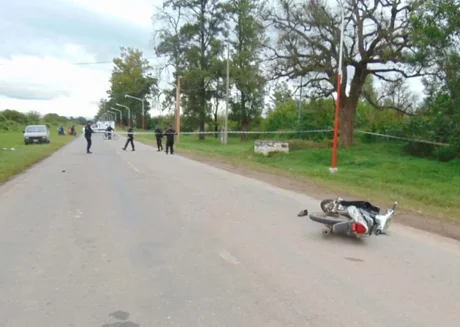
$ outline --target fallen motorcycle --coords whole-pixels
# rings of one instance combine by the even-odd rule
[[[385,234],[389,227],[397,205],[396,201],[392,208],[387,210],[387,214],[380,214],[380,208],[377,207],[366,201],[346,201],[338,197],[335,199],[328,199],[321,201],[320,205],[323,212],[319,213],[312,213],[309,215],[310,219],[325,226],[323,234],[328,235],[332,233],[341,233],[356,237]],[[308,215],[308,210],[302,210],[298,215],[299,217]]]

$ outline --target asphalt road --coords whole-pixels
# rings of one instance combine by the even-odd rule
[[[49,158],[0,188],[0,326],[104,327],[169,326],[348,326],[459,326],[460,298],[460,243],[394,224],[391,236],[372,237],[361,241],[340,237],[322,238],[321,226],[296,215],[302,208],[319,209],[317,200],[223,171],[177,156],[168,156],[140,143],[135,152],[121,150],[124,140],[106,141],[95,135],[92,155],[85,154],[85,139],[79,138]]]

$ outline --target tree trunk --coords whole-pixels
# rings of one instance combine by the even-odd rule
[[[339,133],[340,137],[339,142],[340,146],[347,148],[353,144],[354,126],[358,98],[349,96],[350,97],[343,97],[343,105],[341,105],[339,121]]]
[[[217,109],[216,112],[214,115],[214,124],[215,138],[218,138],[218,120]]]
[[[342,94],[342,99],[340,111],[339,122],[339,130],[340,138],[339,142],[340,146],[347,148],[353,144],[354,134],[354,126],[358,102],[367,76],[368,74],[365,67],[355,67],[355,73],[351,82],[349,95],[347,97],[345,94],[345,85],[343,85]]]
[[[247,132],[248,131],[249,123],[247,119],[244,119],[242,122],[241,126],[243,133],[241,133],[241,141],[247,141],[248,139],[248,134],[243,132]]]
[[[240,107],[241,113],[241,128],[243,133],[241,133],[240,138],[241,141],[247,141],[248,139],[248,133],[244,133],[248,131],[249,123],[249,121],[246,106],[246,96],[242,91],[241,94],[241,99],[240,103],[241,109]]]

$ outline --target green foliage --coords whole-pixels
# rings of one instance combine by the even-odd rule
[[[142,102],[135,99],[125,97],[126,94],[140,99],[144,99],[144,111],[147,118],[150,109],[149,98],[154,97],[158,94],[157,83],[157,79],[152,76],[152,68],[147,59],[144,58],[143,52],[137,49],[127,48],[122,47],[120,57],[112,59],[114,65],[110,81],[110,90],[107,91],[108,99],[101,99],[99,105],[99,110],[96,117],[100,117],[104,113],[108,111],[112,107],[122,110],[123,114],[124,126],[133,123],[128,121],[128,112],[125,108],[116,106],[117,103],[127,106],[131,110],[131,121],[136,117],[141,117],[142,109]],[[141,119],[136,120],[137,127],[141,127]],[[117,112],[117,120],[119,116]]]
[[[26,124],[28,120],[26,115],[18,111],[14,110],[7,109],[2,112],[4,117],[8,120],[13,121],[20,124]]]
[[[331,158],[331,151],[329,142],[313,142],[306,140],[290,140],[290,154],[279,154],[267,157],[254,154],[253,146],[234,137],[229,138],[229,144],[222,146],[219,139],[209,138],[204,141],[197,141],[195,137],[183,135],[178,145],[178,151],[196,152],[202,155],[216,157],[221,161],[236,165],[244,165],[248,163],[248,167],[273,172],[280,175],[291,175],[300,181],[304,178],[339,192],[345,188],[356,197],[365,197],[383,201],[389,205],[396,199],[406,208],[457,220],[460,215],[460,207],[458,199],[458,186],[460,182],[460,160],[442,163],[431,160],[402,156],[402,143],[360,144],[358,139],[356,145],[348,149],[339,148],[340,173],[331,175],[328,170]],[[138,139],[147,142],[155,142],[154,138],[142,135]]]
[[[223,49],[222,42],[219,37],[225,34],[225,17],[221,0],[196,0],[192,1],[178,0],[168,0],[164,2],[164,7],[183,12],[185,17],[179,29],[170,27],[169,32],[164,32],[159,34],[160,42],[156,50],[174,60],[180,67],[176,67],[176,77],[180,74],[182,78],[182,93],[184,98],[182,102],[184,113],[190,123],[198,126],[203,132],[211,110],[209,103],[213,93],[211,85],[219,69],[215,68],[219,65],[219,57]],[[182,64],[177,62],[178,57],[182,58]]]
[[[26,125],[43,124],[47,125],[48,127],[52,126],[61,125],[68,125],[72,124],[77,125],[83,125],[86,121],[86,119],[82,117],[75,119],[70,119],[66,117],[53,113],[47,114],[41,120],[39,112],[32,111],[25,114],[15,110],[5,110],[0,112],[0,130],[3,131],[15,131],[13,132],[21,131]],[[83,123],[79,122],[83,119]]]
[[[235,25],[235,41],[231,42],[235,51],[232,57],[232,65],[231,72],[232,79],[239,94],[236,100],[232,100],[232,111],[233,115],[241,124],[242,130],[248,130],[250,125],[253,121],[261,116],[263,107],[264,89],[265,81],[261,73],[260,66],[260,52],[265,42],[265,29],[259,13],[260,1],[254,0],[229,0],[226,5],[226,10]]]

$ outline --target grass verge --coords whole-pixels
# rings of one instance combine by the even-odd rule
[[[25,145],[22,133],[20,132],[0,132],[0,184],[5,182],[17,174],[20,173],[32,165],[47,157],[69,142],[75,139],[74,137],[68,136],[51,135],[51,144],[41,144]],[[14,151],[10,150],[14,147]]]
[[[339,173],[329,174],[331,150],[327,143],[317,143],[305,141],[290,141],[290,154],[276,154],[266,157],[253,153],[253,141],[242,142],[237,138],[229,138],[229,143],[225,146],[220,144],[220,140],[210,137],[200,142],[196,136],[188,136],[182,135],[180,144],[175,145],[179,151],[188,152],[204,156],[217,158],[231,164],[244,166],[253,169],[288,176],[297,179],[307,178],[335,194],[345,194],[369,200],[373,202],[384,202],[390,205],[395,200],[400,203],[400,208],[460,223],[460,204],[458,200],[460,180],[460,164],[459,160],[446,163],[403,155],[403,144],[393,142],[368,144],[358,141],[351,149],[339,149],[338,156]],[[154,135],[139,135],[135,138],[142,142],[155,145]]]

